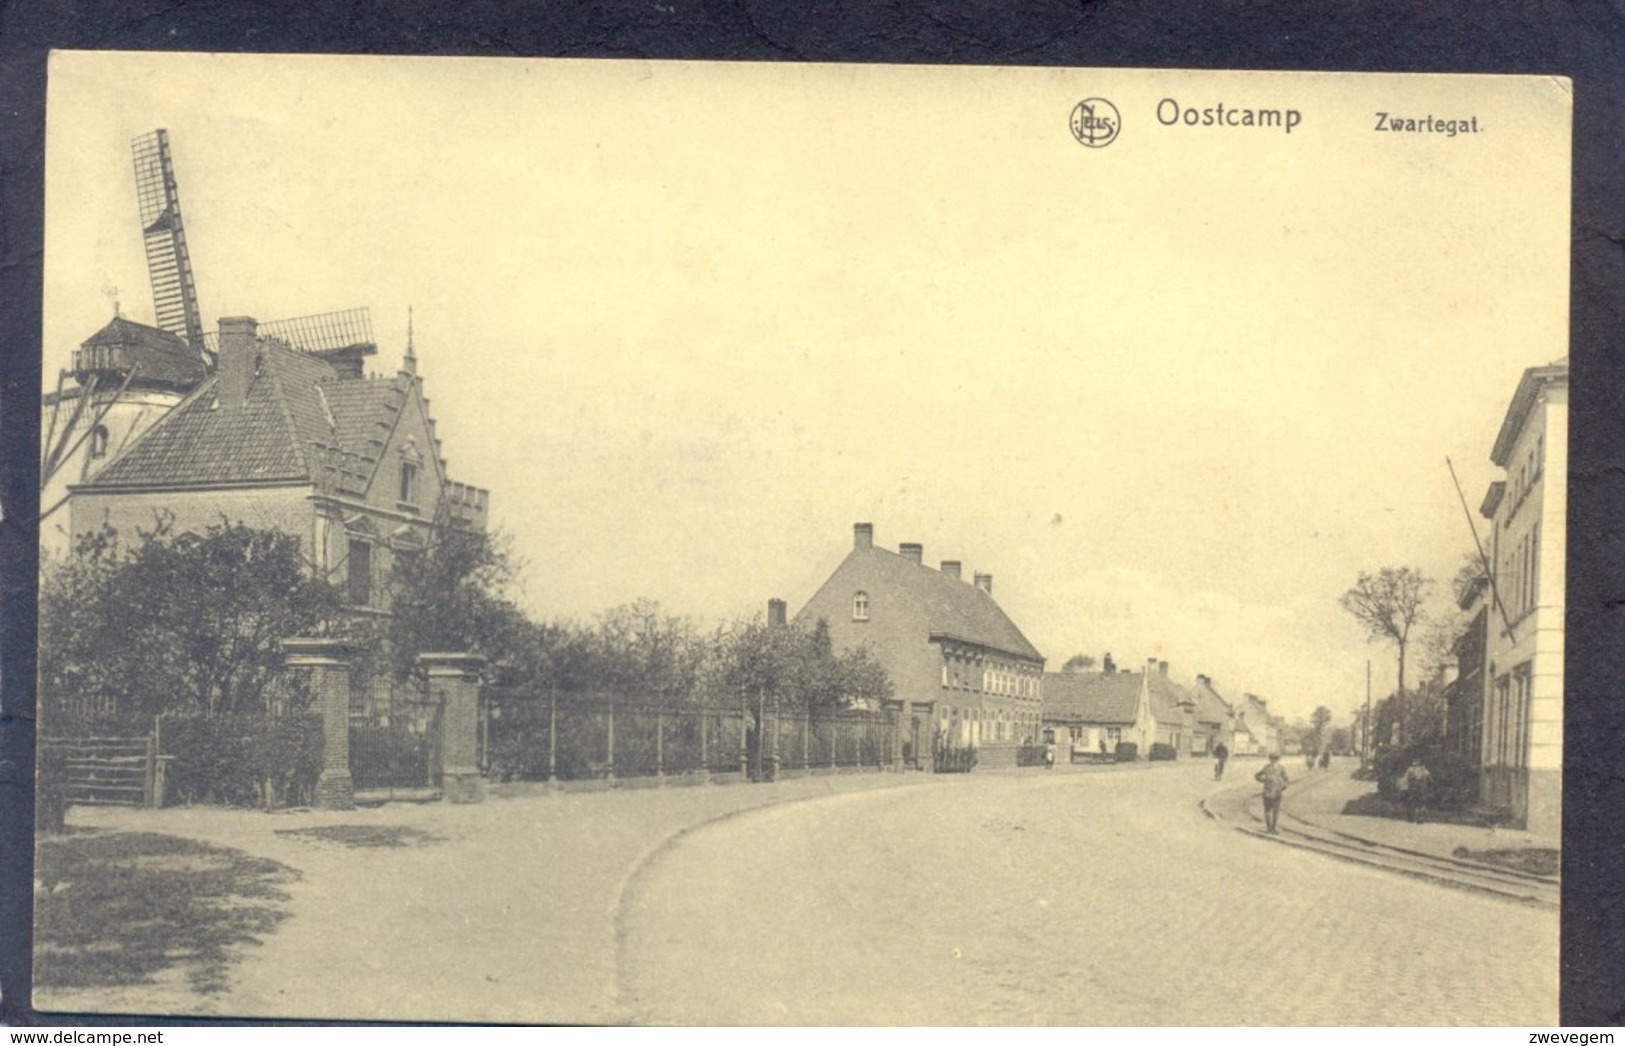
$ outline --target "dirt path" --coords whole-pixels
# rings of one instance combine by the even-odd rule
[[[155,984],[116,989],[36,992],[35,1005],[42,1010],[410,1021],[617,1023],[625,1019],[616,999],[615,914],[627,877],[683,829],[748,809],[806,798],[939,783],[923,775],[853,774],[760,786],[696,787],[494,799],[478,806],[400,804],[353,811],[276,814],[210,809],[147,811],[116,809],[74,810],[73,823],[89,827],[153,831],[194,838],[276,860],[300,871],[300,880],[287,887],[289,918],[259,946],[244,949],[224,993],[206,996],[189,991],[183,977],[165,975]],[[400,847],[358,847],[311,836],[307,830],[344,826],[410,830]]]

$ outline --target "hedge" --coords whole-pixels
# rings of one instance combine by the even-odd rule
[[[1131,762],[1138,760],[1138,747],[1136,742],[1118,742],[1115,751],[1115,758],[1117,762]]]
[[[1154,761],[1167,761],[1177,759],[1178,755],[1177,750],[1173,745],[1161,742],[1154,742],[1149,748],[1149,760]]]
[[[168,766],[167,798],[172,801],[272,808],[308,804],[321,770],[323,754],[322,720],[315,714],[302,714],[274,718],[255,716],[206,716],[163,717],[160,728],[160,754],[173,757]]]

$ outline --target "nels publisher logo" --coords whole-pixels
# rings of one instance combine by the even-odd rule
[[[1116,139],[1121,126],[1121,117],[1114,104],[1102,98],[1088,98],[1078,103],[1072,110],[1069,123],[1072,135],[1080,144],[1093,148],[1104,147]]]

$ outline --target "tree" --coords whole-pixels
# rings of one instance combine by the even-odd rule
[[[172,534],[169,519],[126,546],[111,527],[82,539],[74,556],[48,567],[42,581],[40,608],[40,677],[46,715],[88,708],[134,720],[176,710],[216,715],[271,712],[276,704],[301,703],[303,694],[285,685],[279,641],[293,635],[350,635],[352,626],[343,611],[339,590],[309,572],[296,537],[224,521],[199,533]]]
[[[1367,631],[1368,639],[1390,641],[1396,646],[1398,667],[1397,692],[1403,704],[1405,692],[1405,670],[1407,650],[1413,629],[1425,616],[1423,601],[1432,581],[1421,571],[1408,567],[1383,567],[1375,575],[1361,570],[1355,586],[1343,594],[1339,601],[1342,608],[1356,618]]]
[[[1074,673],[1091,669],[1096,664],[1096,660],[1090,655],[1080,653],[1074,655],[1063,664],[1061,671],[1065,673]]]
[[[520,665],[523,672],[533,671],[539,652],[537,628],[507,596],[521,567],[512,557],[506,536],[458,526],[443,518],[430,527],[429,540],[424,549],[395,554],[391,580],[390,615],[381,628],[390,668],[397,681],[411,677],[419,654],[432,651],[467,651],[481,654],[497,665]]]
[[[1317,706],[1311,714],[1310,721],[1309,735],[1313,743],[1313,750],[1318,752],[1327,747],[1326,729],[1334,717],[1330,709],[1325,706]]]

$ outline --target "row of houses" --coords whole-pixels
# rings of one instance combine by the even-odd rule
[[[1154,744],[1177,756],[1208,755],[1221,743],[1234,755],[1260,754],[1281,749],[1281,722],[1255,694],[1229,701],[1206,674],[1187,687],[1170,674],[1168,661],[1150,659],[1141,671],[1120,668],[1107,653],[1098,671],[1045,672],[1045,659],[995,600],[991,573],[975,573],[967,580],[961,560],[943,560],[936,568],[926,563],[922,544],[905,541],[894,552],[876,545],[872,523],[855,523],[851,550],[793,619],[803,628],[825,621],[838,648],[866,647],[888,670],[895,690],[891,710],[899,719],[900,762],[927,769],[944,749],[974,747],[981,766],[1015,765],[1022,745],[1061,743],[1075,752],[1111,756],[1130,744],[1137,757],[1149,756]]]

